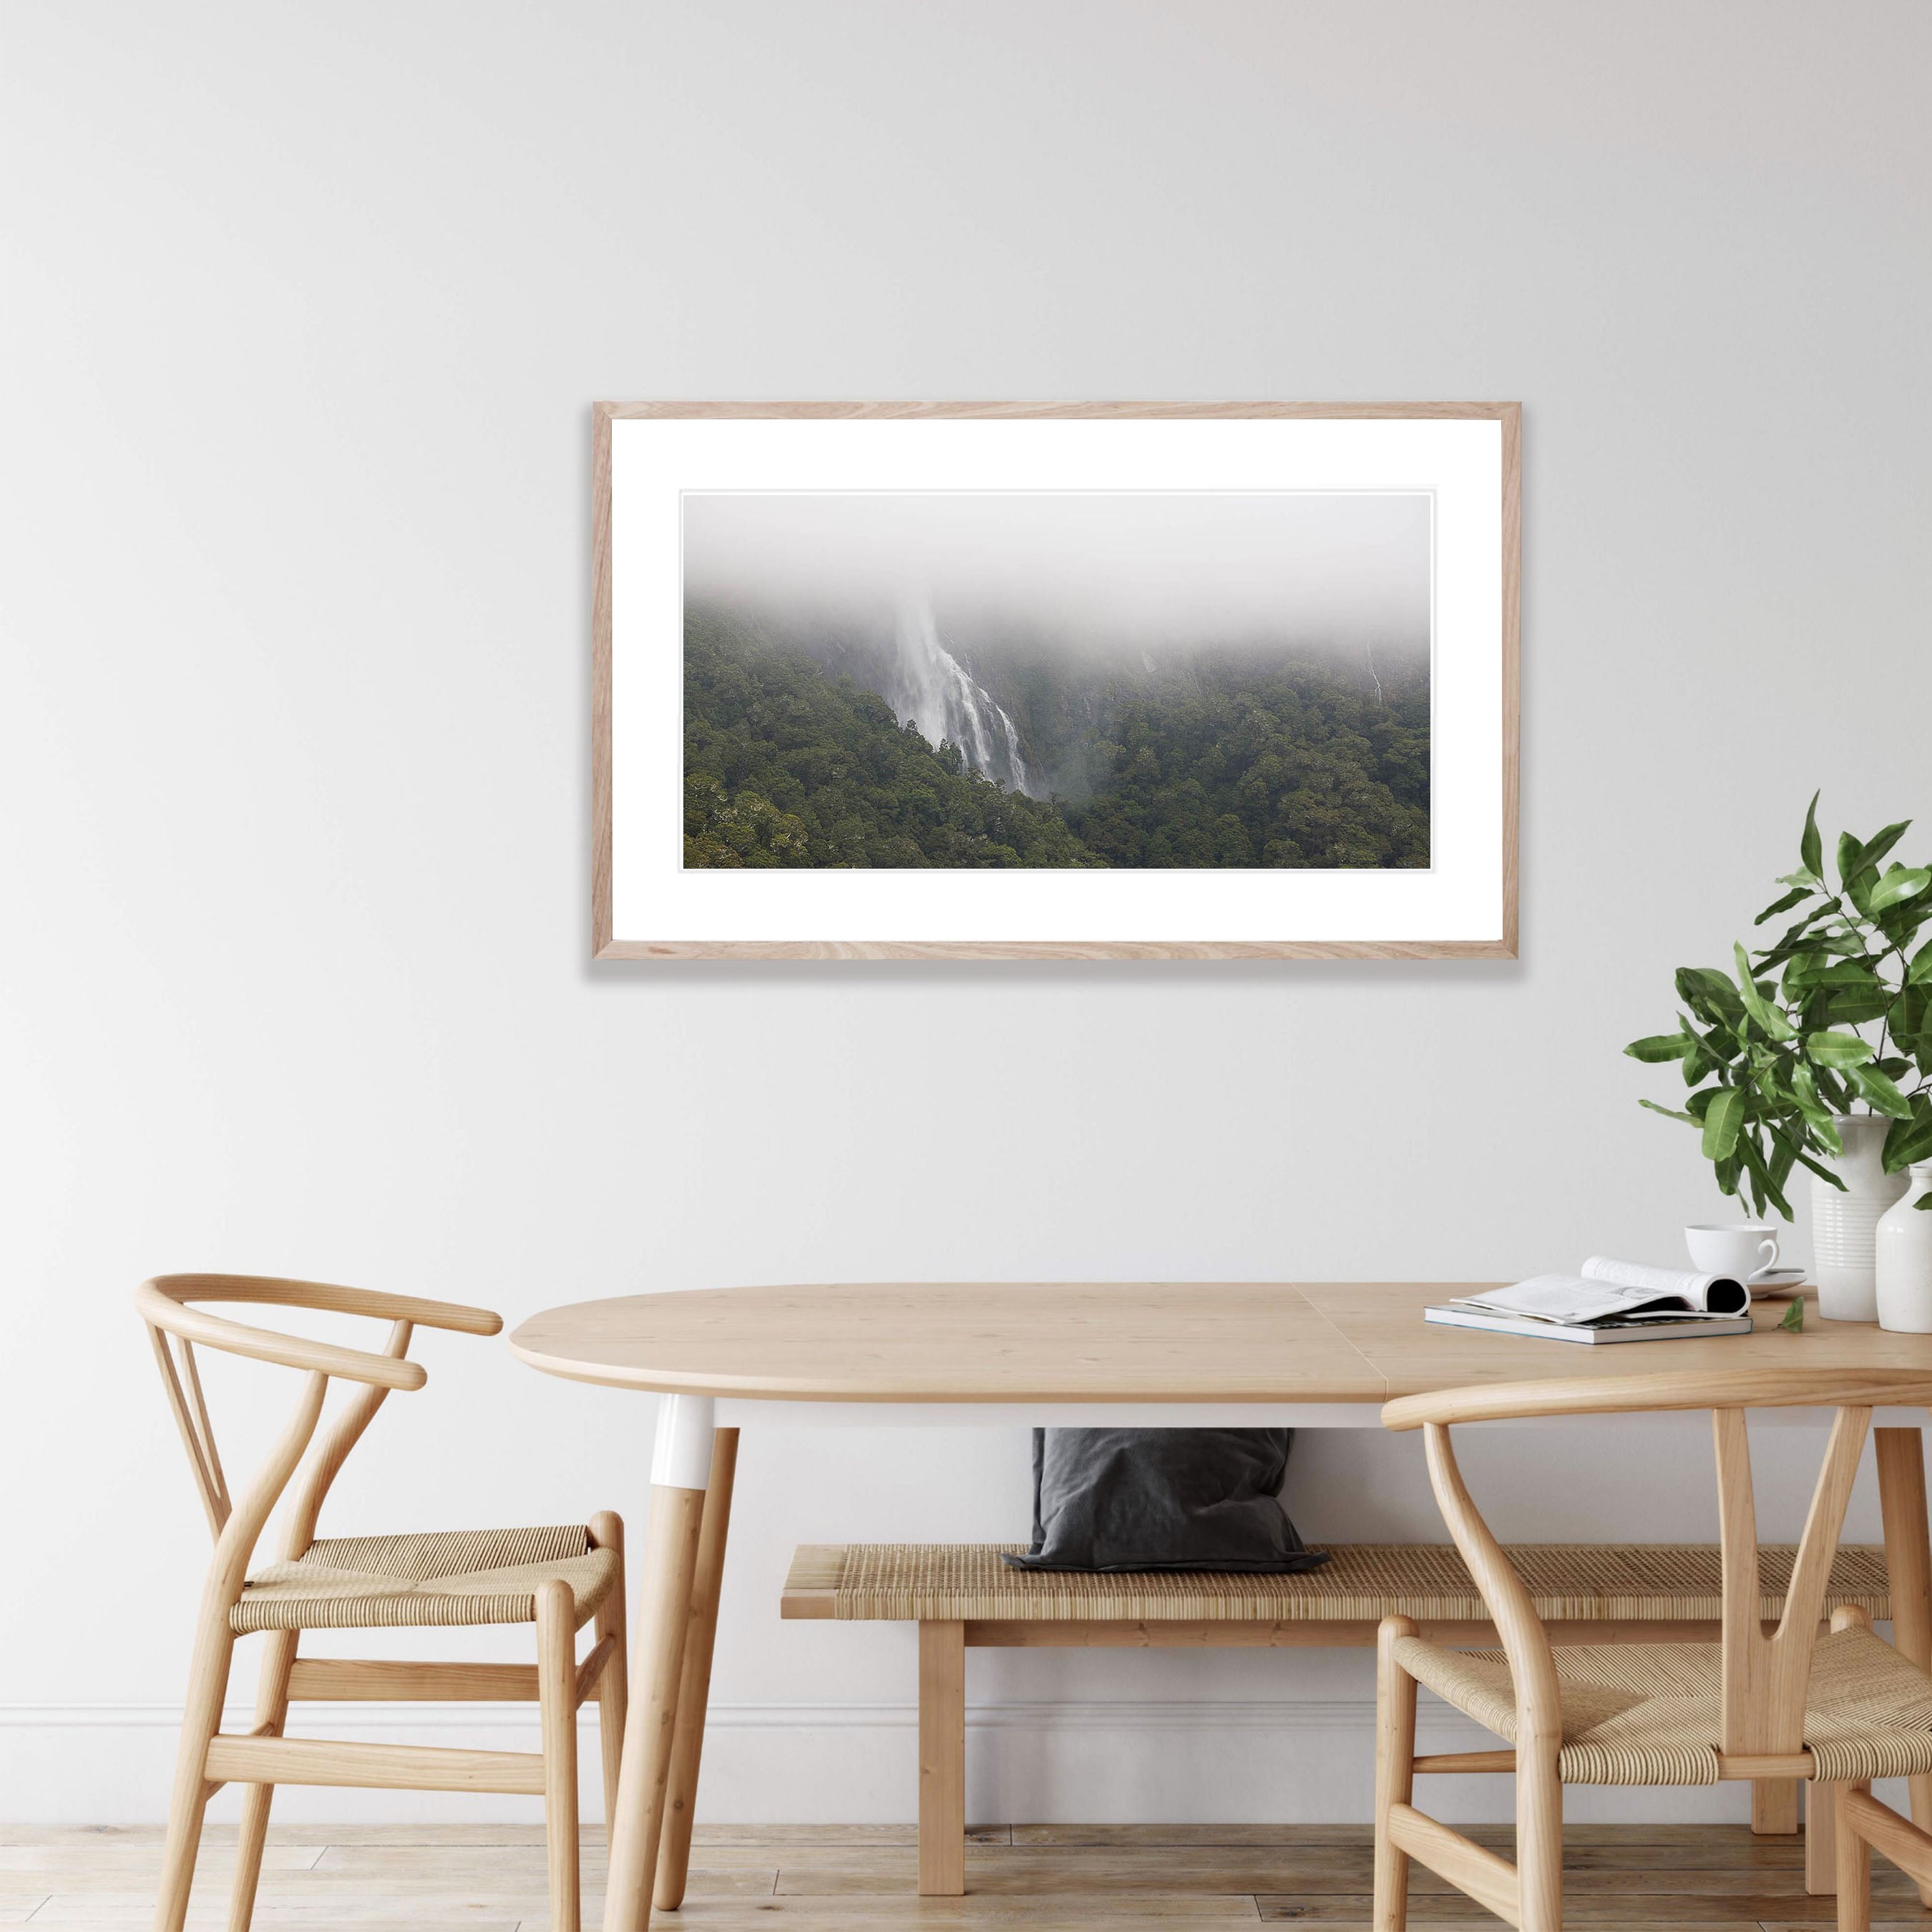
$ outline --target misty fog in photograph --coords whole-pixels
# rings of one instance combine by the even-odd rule
[[[685,862],[687,866],[1416,868],[1430,864],[1431,500],[1421,493],[900,492],[689,493],[683,498]]]

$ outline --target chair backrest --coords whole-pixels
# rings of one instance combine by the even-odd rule
[[[406,1354],[417,1324],[486,1336],[501,1331],[501,1317],[485,1310],[313,1282],[239,1276],[182,1274],[153,1277],[135,1292],[217,1549],[209,1589],[237,1595],[260,1532],[310,1446],[332,1377],[361,1385],[312,1456],[291,1512],[283,1554],[291,1561],[307,1552],[328,1486],[391,1390],[415,1390],[425,1384],[426,1372]],[[291,1421],[239,1501],[230,1496],[194,1352],[196,1345],[305,1372],[303,1390]],[[367,1352],[246,1325],[194,1304],[209,1302],[278,1305],[369,1317],[391,1324],[382,1349]]]
[[[1395,1430],[1424,1430],[1431,1481],[1446,1523],[1495,1621],[1514,1682],[1522,1735],[1553,1738],[1561,1730],[1552,1646],[1526,1588],[1473,1503],[1456,1463],[1449,1432],[1456,1423],[1676,1410],[1709,1410],[1713,1418],[1722,1574],[1722,1750],[1728,1755],[1786,1755],[1802,1751],[1806,1690],[1832,1562],[1873,1406],[1932,1405],[1932,1373],[1868,1373],[1798,1368],[1565,1378],[1452,1390],[1392,1400],[1382,1411],[1384,1425]],[[1832,1407],[1836,1413],[1777,1628],[1768,1634],[1761,1620],[1758,1544],[1746,1418],[1750,1408]]]

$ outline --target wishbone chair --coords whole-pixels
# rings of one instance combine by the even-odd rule
[[[229,1932],[247,1932],[252,1916],[274,1787],[279,1784],[530,1794],[544,1798],[553,1932],[580,1932],[576,1736],[578,1707],[595,1691],[599,1703],[607,1823],[614,1798],[626,1697],[622,1523],[611,1512],[562,1527],[316,1540],[317,1516],[334,1477],[390,1391],[421,1389],[426,1372],[406,1354],[417,1324],[486,1336],[500,1331],[501,1318],[490,1311],[323,1283],[238,1276],[182,1274],[150,1279],[136,1293],[216,1546],[201,1599],[164,1856],[154,1932],[182,1932],[207,1801],[228,1781],[247,1786],[230,1906]],[[438,1701],[530,1700],[539,1704],[542,1750],[538,1754],[285,1738],[290,1701],[370,1698]],[[197,1345],[303,1372],[295,1414],[239,1499],[230,1496],[193,1352]],[[302,1631],[320,1628],[424,1628],[533,1623],[536,1665],[298,1658]],[[369,1352],[250,1327],[194,1304],[212,1302],[278,1305],[370,1317],[391,1324],[382,1348]],[[292,1498],[280,1560],[250,1576],[249,1563],[266,1520],[310,1447],[332,1378],[359,1385],[313,1452]],[[254,1729],[240,1735],[219,1729],[236,1639],[266,1632]],[[579,1664],[575,1633],[594,1618],[594,1646]]]
[[[1736,1780],[1803,1779],[1836,1803],[1840,1932],[1867,1932],[1870,1846],[1924,1882],[1932,1880],[1932,1838],[1868,1797],[1871,1778],[1932,1772],[1932,1679],[1874,1633],[1864,1610],[1849,1604],[1832,1611],[1828,1634],[1820,1627],[1833,1557],[1873,1407],[1932,1404],[1932,1373],[1796,1369],[1612,1376],[1468,1388],[1395,1400],[1382,1412],[1386,1427],[1424,1431],[1430,1480],[1446,1524],[1492,1617],[1502,1651],[1460,1651],[1424,1640],[1409,1618],[1388,1617],[1378,1626],[1374,1932],[1402,1932],[1406,1924],[1409,1866],[1414,1858],[1523,1932],[1562,1932],[1562,1790],[1565,1783],[1686,1786]],[[1708,1408],[1714,1424],[1722,1574],[1720,1642],[1553,1646],[1527,1590],[1468,1494],[1450,1443],[1452,1426],[1480,1421]],[[1837,1413],[1781,1608],[1761,1588],[1746,1414],[1752,1408],[1833,1407]],[[1513,1772],[1516,1778],[1516,1862],[1513,1863],[1414,1807],[1415,1774]],[[1417,1758],[1414,1750],[1418,1683],[1500,1736],[1507,1748]]]

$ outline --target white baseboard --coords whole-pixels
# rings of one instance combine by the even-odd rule
[[[984,1822],[1366,1822],[1371,1813],[1373,1702],[1342,1699],[1314,1701],[1088,1701],[992,1702],[968,1706],[969,1812]],[[866,1822],[909,1821],[916,1816],[916,1708],[912,1702],[714,1705],[707,1727],[700,1809],[718,1822]],[[0,1705],[0,1820],[21,1822],[156,1823],[164,1817],[181,1707],[161,1704]],[[532,1704],[426,1705],[397,1702],[298,1706],[290,1734],[449,1743],[492,1749],[536,1750],[538,1730]],[[276,1816],[288,1822],[538,1820],[536,1799],[284,1786],[276,1793]],[[1738,1820],[1748,1814],[1748,1786],[1702,1790],[1573,1791],[1565,1809],[1574,1820]],[[1430,1808],[1460,1821],[1504,1820],[1511,1814],[1511,1780],[1469,1778],[1429,1780]],[[1426,1702],[1418,1716],[1419,1742],[1430,1751],[1484,1748],[1495,1742],[1454,1712]],[[586,1706],[582,1772],[592,1790],[598,1775],[594,1707]],[[239,1792],[230,1790],[214,1800],[211,1819],[238,1814]],[[247,1730],[253,1711],[238,1704],[224,1728]]]
[[[1349,1699],[1325,1700],[1136,1701],[1031,1701],[968,1705],[968,1729],[1140,1730],[1357,1730],[1373,1723],[1372,1701]],[[291,1736],[404,1731],[526,1730],[532,1740],[538,1732],[535,1705],[527,1702],[470,1702],[440,1705],[398,1700],[297,1706],[290,1725]],[[913,1702],[712,1704],[707,1714],[707,1731],[916,1728],[917,1706]],[[64,1730],[80,1728],[176,1730],[182,1721],[182,1707],[170,1704],[0,1704],[0,1729]],[[1418,1713],[1418,1731],[1454,1730],[1459,1737],[1484,1736],[1453,1712],[1426,1707]],[[252,1706],[238,1702],[224,1712],[224,1728],[246,1730],[254,1724]],[[598,1714],[595,1703],[584,1706],[581,1719],[594,1726]]]

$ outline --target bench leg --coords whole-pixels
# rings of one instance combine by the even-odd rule
[[[1790,1779],[1757,1779],[1752,1781],[1751,1830],[1756,1834],[1791,1834],[1799,1829],[1799,1780]]]
[[[927,1621],[919,1626],[919,1891],[922,1896],[958,1896],[964,1894],[964,1625],[961,1621]]]

